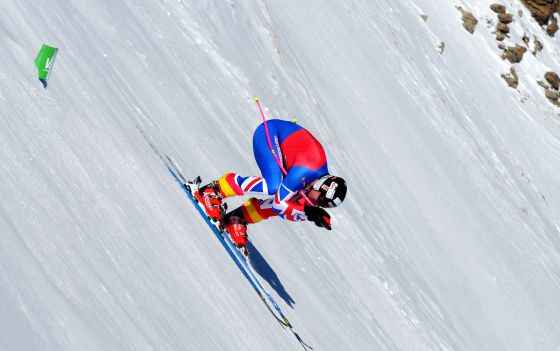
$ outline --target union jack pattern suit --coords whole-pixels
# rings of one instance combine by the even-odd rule
[[[309,131],[295,123],[277,119],[271,119],[267,124],[271,143],[277,157],[286,171],[285,175],[275,159],[268,143],[264,124],[260,124],[255,131],[253,137],[253,152],[262,177],[254,176],[245,177],[233,172],[227,173],[218,180],[222,194],[226,197],[250,193],[274,197],[266,199],[251,198],[242,207],[243,214],[248,223],[255,223],[261,220],[274,216],[293,221],[301,221],[306,219],[303,209],[306,201],[299,193],[305,186],[328,173],[326,154],[321,144]]]

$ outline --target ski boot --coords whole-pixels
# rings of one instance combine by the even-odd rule
[[[242,218],[234,215],[226,217],[224,226],[226,231],[229,235],[231,239],[235,246],[241,249],[246,249],[248,241],[247,229],[247,225],[246,221]]]
[[[209,218],[215,221],[221,221],[223,217],[224,213],[224,207],[222,203],[224,197],[221,193],[217,182],[214,181],[210,183],[201,187],[194,195],[197,201],[202,204]]]

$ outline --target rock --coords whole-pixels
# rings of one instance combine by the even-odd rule
[[[559,4],[559,0],[520,0],[528,9],[537,22],[541,25],[546,25],[554,13],[556,11],[560,8]]]
[[[462,14],[463,27],[470,33],[473,34],[475,30],[478,23],[478,21],[474,15],[470,12],[466,11],[461,7],[457,7],[457,8]]]
[[[549,72],[548,72],[544,75],[545,79],[550,85],[553,89],[558,90],[560,87],[560,78],[557,73],[551,71]]]
[[[428,16],[424,14],[420,15],[421,19],[425,22],[429,21],[428,20]]]
[[[498,48],[501,50],[505,50],[506,48],[506,47],[503,43],[499,43],[501,44],[498,44]]]
[[[499,30],[496,34],[496,40],[501,42],[501,41],[505,40],[506,36],[503,32],[499,32]],[[505,50],[505,46],[504,45],[503,50]]]
[[[506,59],[511,63],[520,63],[523,58],[523,56],[527,50],[528,49],[523,46],[517,45],[514,47],[510,47],[506,48],[506,49],[502,55],[502,59]]]
[[[500,4],[495,4],[497,3],[490,5],[491,10],[498,14],[504,14],[506,11],[506,7]]]
[[[525,44],[528,47],[530,43],[530,39],[525,33],[522,38],[522,40]]]
[[[546,89],[545,92],[545,97],[549,100],[554,104],[557,105],[559,104],[558,100],[560,96],[560,94],[556,91],[550,89]]]
[[[502,74],[501,77],[505,80],[509,87],[516,89],[518,85],[519,82],[517,74],[514,68],[512,66],[510,69],[510,73],[506,74]]]
[[[559,96],[560,97],[559,93],[555,91],[550,89],[546,89],[545,91],[545,95],[548,99],[553,100],[558,100]]]
[[[438,52],[441,54],[443,54],[445,50],[445,42],[442,41],[437,47],[438,48]]]
[[[535,57],[536,55],[536,54],[542,51],[544,47],[543,46],[542,41],[541,43],[535,35],[534,40],[534,49],[532,53]]]
[[[508,13],[503,13],[505,14],[499,14],[498,17],[499,22],[506,24],[509,24],[513,22],[513,15],[512,15]]]
[[[496,30],[501,33],[505,34],[509,33],[510,29],[509,29],[508,25],[501,22],[500,21],[497,25]]]
[[[559,27],[555,20],[554,22],[549,23],[546,28],[546,31],[549,36],[553,37],[558,30],[559,28]]]

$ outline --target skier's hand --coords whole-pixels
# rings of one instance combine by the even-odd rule
[[[331,230],[331,222],[330,215],[323,208],[315,206],[305,206],[304,211],[306,216],[308,220],[312,221],[319,227],[323,227],[327,229],[327,230]]]

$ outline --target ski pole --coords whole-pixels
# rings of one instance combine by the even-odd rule
[[[266,118],[261,105],[260,103],[260,99],[258,97],[254,97],[254,100],[257,106],[264,124],[265,132],[269,148],[272,154],[274,159],[284,175],[288,174],[287,173],[287,172],[283,166],[273,147],[270,136]]]

